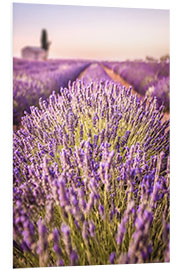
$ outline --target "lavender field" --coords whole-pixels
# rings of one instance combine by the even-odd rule
[[[31,61],[20,59],[13,59],[13,125],[19,125],[21,117],[22,117],[25,111],[30,113],[30,105],[38,106],[39,98],[45,99],[50,95],[53,90],[57,92],[62,87],[67,87],[69,80],[74,81],[77,77],[89,64],[87,61],[58,60],[49,60],[48,63],[44,61]]]
[[[108,68],[112,69],[112,70],[119,75],[129,83],[133,85],[135,90],[140,94],[144,96],[147,94],[157,97],[157,103],[159,106],[163,104],[165,106],[165,110],[169,112],[169,105],[170,91],[169,84],[170,68],[169,61],[143,61],[137,60],[139,61],[134,61],[112,62],[104,62],[104,65]]]
[[[72,60],[60,60],[32,61],[13,58],[13,123],[14,127],[13,138],[13,268],[83,265],[122,264],[169,262],[170,258],[170,172],[169,81],[169,63],[162,61],[153,63],[145,61],[138,62],[134,61],[113,62]]]

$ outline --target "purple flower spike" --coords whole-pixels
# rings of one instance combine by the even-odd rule
[[[71,240],[70,235],[70,230],[69,226],[65,225],[67,224],[62,224],[61,226],[61,230],[63,234],[63,240],[65,245],[65,249],[67,254],[70,255],[70,254],[72,250]]]
[[[114,262],[116,254],[115,252],[112,252],[109,257],[109,260],[111,264],[114,264]]]
[[[93,237],[95,236],[95,226],[94,222],[90,221],[89,224],[89,228],[90,236]]]
[[[73,265],[77,265],[78,263],[78,256],[76,251],[72,250],[71,254],[70,255],[70,259],[72,267]]]
[[[62,179],[59,183],[59,187],[60,201],[61,206],[64,207],[64,206],[69,205],[69,203],[68,198],[66,192],[64,180],[63,182]]]
[[[60,237],[59,232],[57,228],[56,227],[53,231],[53,241],[54,243],[53,248],[56,253],[59,259],[62,255],[62,252],[60,246],[59,245],[59,241]]]
[[[98,210],[99,208],[99,213],[100,213],[102,220],[104,216],[104,206],[103,205],[99,205]]]
[[[70,232],[70,231],[69,227],[65,224],[63,224],[61,226],[61,230],[62,232],[65,236],[69,236]]]
[[[82,236],[85,242],[87,242],[88,238],[88,224],[86,220],[83,222]]]

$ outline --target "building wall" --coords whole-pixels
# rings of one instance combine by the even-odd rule
[[[47,53],[44,49],[35,47],[26,47],[21,50],[21,55],[23,59],[34,60],[46,60],[47,58]]]

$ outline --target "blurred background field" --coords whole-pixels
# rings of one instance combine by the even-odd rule
[[[156,96],[159,105],[163,104],[165,108],[166,117],[169,113],[169,99],[170,95],[169,86],[169,72],[170,68],[169,63],[169,10],[164,10],[136,9],[96,7],[43,5],[35,4],[15,4],[13,6],[14,13],[13,20],[13,51],[14,56],[13,65],[13,123],[15,130],[19,126],[21,119],[25,111],[30,112],[30,105],[38,106],[39,98],[45,99],[54,91],[58,92],[61,87],[67,87],[69,81],[73,81],[84,76],[85,82],[103,80],[107,79],[117,81],[127,86],[132,86],[133,90],[142,97],[146,95],[151,96]]]
[[[38,106],[39,98],[45,99],[54,91],[58,92],[63,87],[67,87],[69,81],[73,82],[77,79],[82,79],[87,84],[93,81],[106,81],[106,80],[118,82],[127,87],[132,86],[134,93],[137,93],[140,97],[151,96],[156,97],[159,106],[164,105],[166,114],[169,114],[170,93],[169,70],[169,59],[165,61],[160,60],[148,61],[125,61],[121,62],[77,60],[47,60],[45,61],[29,60],[14,58],[13,67],[13,120],[14,128],[17,128],[25,111],[29,113],[31,105]]]

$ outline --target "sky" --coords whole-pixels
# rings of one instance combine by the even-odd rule
[[[51,42],[51,46],[49,52],[49,58],[85,59],[100,60],[112,60],[143,59],[147,56],[158,58],[165,54],[169,54],[170,38],[169,10],[126,8],[76,6],[54,5],[31,4],[13,3],[13,55],[16,57],[21,57],[21,49],[26,46],[33,46],[40,47],[41,29],[46,29],[48,34],[48,38]]]

